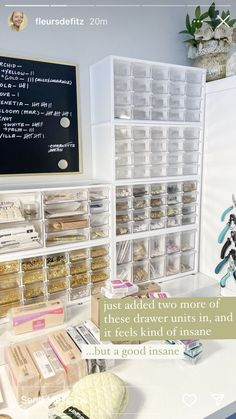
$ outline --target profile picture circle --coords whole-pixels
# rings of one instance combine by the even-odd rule
[[[12,31],[17,32],[21,31],[26,28],[28,24],[28,20],[26,15],[23,11],[17,10],[15,10],[9,15],[8,20],[8,24]]]

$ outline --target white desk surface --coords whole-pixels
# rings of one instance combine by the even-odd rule
[[[112,371],[125,381],[129,388],[130,401],[122,419],[201,419],[236,400],[235,380],[236,374],[236,340],[223,340],[219,341],[203,341],[204,351],[202,359],[195,365],[191,365],[181,360],[138,360],[116,361],[116,365]],[[14,419],[47,419],[48,406],[54,398],[40,402],[28,409],[24,410],[18,407],[6,375],[5,366],[0,366],[0,377],[6,401],[7,407],[1,410],[0,413],[7,413]],[[161,289],[171,292],[172,296],[208,295],[218,295],[219,289],[215,282],[198,274],[194,279],[190,277],[164,284]],[[72,309],[71,318],[83,321],[89,313],[89,306],[84,306]],[[214,394],[221,395],[222,401],[217,404],[214,398]],[[69,324],[73,322],[69,318]]]

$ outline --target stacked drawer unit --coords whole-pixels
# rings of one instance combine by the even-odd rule
[[[182,182],[152,183],[129,185],[120,185],[116,187],[116,232],[117,236],[174,227],[191,224],[195,224],[196,220],[198,196],[198,181],[184,181]]]
[[[104,281],[110,278],[111,263],[110,246],[108,244],[87,248],[83,248],[66,252],[13,260],[5,262],[0,262],[0,317],[4,317],[9,309],[14,306],[31,304],[37,302],[63,297],[67,301],[74,301],[98,292]]]
[[[196,239],[196,229],[174,233],[124,241],[116,243],[116,256],[117,268],[116,275],[117,279],[126,279],[135,283],[140,283],[150,280],[159,280],[176,275],[195,271],[196,261],[195,243]]]
[[[175,176],[189,176],[198,174],[199,162],[199,152],[201,136],[201,131],[199,127],[179,126],[131,126],[125,125],[119,126],[115,125],[115,146],[116,154],[115,158],[116,174],[116,180],[122,179]]]
[[[114,117],[118,119],[131,120],[175,121],[199,122],[202,118],[202,103],[201,99],[203,79],[203,73],[192,70],[188,68],[184,69],[166,65],[120,60],[114,60]]]

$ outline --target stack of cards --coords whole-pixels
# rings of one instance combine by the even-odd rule
[[[110,298],[121,298],[137,293],[139,289],[138,286],[126,280],[121,280],[117,279],[117,280],[106,281],[106,286],[101,289],[101,292],[105,297]]]

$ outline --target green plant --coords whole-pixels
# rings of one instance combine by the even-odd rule
[[[205,24],[214,31],[220,25],[224,24],[225,21],[230,29],[232,28],[236,22],[236,19],[230,19],[230,10],[222,11],[221,16],[219,10],[217,10],[214,1],[206,12],[202,13],[200,5],[195,8],[195,17],[191,21],[188,13],[186,16],[186,29],[180,32],[181,33],[189,35],[193,38],[185,40],[184,42],[190,45],[197,47],[201,40],[195,38],[195,34]],[[212,33],[212,38],[214,38],[214,33]]]

